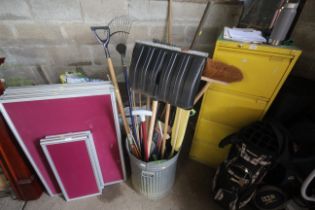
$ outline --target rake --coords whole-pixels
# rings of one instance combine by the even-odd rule
[[[118,84],[116,77],[116,75],[110,55],[109,48],[108,50],[108,45],[110,41],[110,38],[113,34],[110,33],[110,28],[107,26],[93,26],[95,27],[91,27],[91,29],[95,35],[95,36],[99,43],[103,46],[109,70],[110,77],[114,86],[115,94],[118,105],[118,108],[122,118],[124,129],[127,135],[127,139],[128,139],[131,150],[131,151],[135,156],[140,158],[141,157],[141,153],[133,136],[131,131],[124,111],[123,104]]]
[[[124,78],[125,78],[126,91],[128,99],[128,104],[131,122],[131,129],[134,137],[138,145],[139,150],[141,150],[141,147],[137,130],[136,129],[135,120],[133,114],[132,116],[133,110],[132,106],[133,102],[133,97],[131,93],[130,92],[130,88],[128,80],[128,68],[125,61],[126,59],[127,48],[127,44],[128,36],[129,36],[133,21],[133,19],[129,16],[123,15],[125,16],[119,16],[114,18],[110,21],[108,25],[111,30],[111,41],[114,46],[115,44],[115,47],[116,51],[120,54],[121,58],[121,63],[123,67]]]
[[[125,16],[120,16],[113,18],[108,24],[109,29],[110,27],[111,33],[111,43],[116,46],[115,47],[116,51],[121,55],[121,62],[123,66],[126,66],[125,63],[127,48],[127,44],[128,36],[129,36],[133,21],[133,19],[129,16],[123,15]]]

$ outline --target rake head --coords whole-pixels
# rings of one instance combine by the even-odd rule
[[[123,15],[125,16],[119,16],[114,18],[109,22],[108,27],[110,28],[111,32],[111,42],[116,45],[121,44],[126,44],[130,31],[133,21],[131,17],[129,16]]]
[[[109,22],[108,27],[110,28],[111,32],[110,36],[111,38],[111,43],[114,44],[117,51],[121,56],[121,60],[123,65],[124,65],[124,60],[126,57],[127,46],[126,45],[128,37],[132,24],[133,21],[131,17],[127,16],[119,16],[114,18]]]

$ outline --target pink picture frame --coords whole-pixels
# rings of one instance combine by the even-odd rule
[[[50,139],[46,138],[41,140],[40,143],[47,160],[61,189],[62,193],[67,201],[69,201],[92,196],[100,195],[102,191],[98,171],[100,170],[98,162],[94,159],[98,156],[95,153],[93,139],[89,138],[91,135],[86,135],[76,136],[76,132],[72,134],[64,137]]]
[[[39,177],[46,189],[49,195],[58,195],[61,191],[57,182],[40,146],[39,141],[46,136],[60,134],[60,133],[77,132],[85,130],[89,130],[93,135],[97,155],[103,179],[101,185],[102,186],[123,182],[126,178],[124,159],[122,149],[120,128],[113,86],[108,82],[98,83],[96,88],[89,84],[85,88],[84,84],[80,86],[80,90],[64,92],[70,85],[64,85],[58,89],[56,85],[52,85],[54,89],[53,94],[41,93],[37,93],[33,97],[31,93],[24,93],[29,90],[26,88],[18,91],[24,91],[21,99],[18,94],[10,96],[6,95],[0,99],[0,110],[14,135]],[[46,87],[37,86],[37,89],[49,92],[49,85],[42,85]],[[14,92],[8,88],[8,92]]]

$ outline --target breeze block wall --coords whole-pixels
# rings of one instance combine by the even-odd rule
[[[61,73],[79,68],[92,77],[106,79],[107,66],[102,46],[98,43],[90,30],[90,26],[97,25],[107,25],[112,18],[123,15],[130,15],[135,19],[128,40],[128,57],[130,57],[135,40],[147,40],[158,39],[165,42],[168,4],[168,0],[1,0],[0,5],[0,57],[6,57],[6,63],[0,67],[0,77],[5,79],[9,86],[51,83],[57,83]],[[175,45],[188,48],[190,44],[206,5],[206,0],[173,0],[173,40]],[[211,8],[203,33],[198,41],[196,49],[206,51],[212,54],[215,41],[225,25],[233,26],[238,22],[242,9],[238,6],[217,4]],[[121,73],[120,57],[111,44],[110,51],[118,76],[118,80],[122,81],[123,77]]]

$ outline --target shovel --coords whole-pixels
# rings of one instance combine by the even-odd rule
[[[171,105],[187,109],[192,108],[194,100],[200,81],[202,71],[204,68],[208,54],[194,51],[186,51],[184,52],[179,48],[161,44],[149,42],[136,42],[132,55],[130,67],[130,75],[129,79],[131,87],[135,90],[144,93],[152,98],[152,115],[149,126],[147,151],[151,151],[152,139],[156,115],[158,100],[168,103]]]
[[[241,71],[237,68],[233,66],[225,64],[221,62],[214,61],[208,58],[206,67],[203,72],[202,80],[207,82],[205,86],[201,89],[195,98],[194,103],[195,104],[198,102],[209,87],[211,83],[215,82],[216,83],[226,84],[234,82],[241,81],[243,77]],[[174,154],[174,152],[179,150],[182,144],[185,134],[191,110],[185,110],[177,107],[176,112],[175,119],[172,131],[172,135],[171,142],[172,148],[170,156],[171,158]]]

